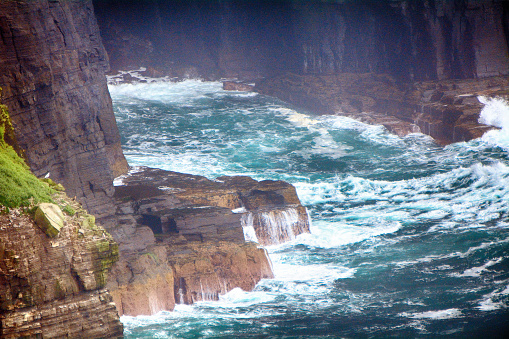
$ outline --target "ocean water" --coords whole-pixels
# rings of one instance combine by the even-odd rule
[[[214,178],[221,175],[249,175],[257,179],[283,179],[295,185],[302,202],[308,208],[312,221],[311,233],[297,237],[293,242],[268,248],[274,268],[275,279],[261,281],[252,293],[236,289],[221,297],[220,301],[177,306],[174,312],[162,312],[154,316],[122,317],[126,338],[382,338],[389,337],[505,338],[509,332],[509,106],[503,100],[479,98],[485,105],[480,120],[502,128],[486,133],[481,139],[439,147],[427,136],[415,134],[402,138],[388,133],[383,127],[366,125],[344,117],[314,115],[273,98],[251,93],[223,91],[220,83],[189,80],[177,83],[161,82],[109,86],[126,156],[130,165],[144,165]]]

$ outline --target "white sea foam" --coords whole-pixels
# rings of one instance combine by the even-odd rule
[[[500,309],[509,307],[509,305],[507,302],[507,297],[509,294],[509,285],[506,285],[505,288],[500,288],[484,296],[478,304],[477,308],[482,311],[492,311]],[[507,284],[507,281],[504,282]]]
[[[462,316],[462,312],[456,308],[452,308],[450,309],[434,311],[431,311],[415,313],[411,313],[403,312],[398,315],[409,318],[416,319],[423,319],[440,320],[458,318]]]
[[[330,120],[322,117],[311,117],[310,115],[299,113],[292,109],[281,107],[276,108],[272,108],[272,110],[282,114],[292,123],[296,126],[299,127],[307,128],[310,133],[316,133],[317,135],[313,140],[313,144],[311,148],[295,152],[297,154],[301,154],[305,159],[309,159],[311,155],[319,155],[329,157],[333,159],[338,159],[345,156],[350,148],[334,140],[332,136],[329,132],[330,125],[323,122]]]
[[[484,106],[480,113],[479,122],[488,125],[497,127],[501,130],[493,130],[485,133],[482,138],[483,141],[502,147],[507,150],[509,150],[509,105],[503,98],[488,98],[483,96],[479,96],[478,99]]]
[[[474,267],[467,269],[462,273],[457,273],[451,274],[451,276],[464,277],[477,277],[481,276],[482,272],[486,271],[489,267],[501,262],[502,258],[498,258],[498,259],[489,261],[483,265],[478,267]]]
[[[380,220],[377,226],[358,226],[350,224],[337,222],[330,222],[319,220],[320,221],[315,221],[311,227],[311,233],[298,236],[295,241],[291,243],[292,245],[299,244],[303,244],[309,246],[321,248],[333,248],[362,241],[374,237],[384,234],[393,233],[400,229],[401,225],[398,221],[392,221],[394,222]]]
[[[305,205],[329,204],[339,206],[348,203],[360,204],[358,207],[352,208],[348,211],[350,218],[355,217],[360,220],[378,214],[385,219],[390,215],[393,219],[398,216],[395,213],[405,212],[404,221],[421,220],[445,220],[449,218],[457,222],[455,227],[462,227],[462,222],[467,222],[468,227],[498,219],[509,207],[509,201],[503,197],[509,196],[509,167],[501,162],[495,162],[489,165],[475,164],[467,168],[457,168],[447,172],[417,179],[394,181],[372,180],[352,176],[338,177],[317,183],[295,183],[299,196]],[[342,213],[342,209],[335,208],[336,213]],[[362,205],[367,201],[371,201],[370,205]]]
[[[229,93],[223,90],[221,82],[209,82],[197,80],[186,80],[178,82],[159,81],[148,83],[137,83],[127,84],[109,85],[108,88],[113,98],[125,100],[129,98],[157,101],[168,103],[173,103],[181,105],[188,105],[192,103],[197,104],[198,99],[208,98],[212,95],[226,95]]]
[[[219,296],[219,307],[243,307],[255,304],[272,301],[275,299],[275,295],[264,292],[258,291],[254,291],[248,292],[244,291],[240,288],[235,288],[224,295]]]

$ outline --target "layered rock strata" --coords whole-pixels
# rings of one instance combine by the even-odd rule
[[[137,171],[124,178],[121,186],[116,186],[117,215],[122,226],[117,229],[109,229],[121,245],[126,241],[133,241],[128,237],[120,233],[127,229],[125,225],[130,222],[147,226],[158,236],[167,237],[174,235],[181,235],[189,241],[228,241],[240,243],[245,242],[244,227],[252,227],[256,233],[258,242],[263,245],[277,244],[291,240],[298,234],[309,232],[309,224],[306,210],[301,204],[294,187],[287,182],[266,180],[259,182],[247,176],[219,177],[213,181],[204,177],[144,167],[139,167]],[[293,222],[281,223],[280,227],[288,227],[286,231],[273,238],[267,230],[278,223],[278,216],[282,219],[294,219]],[[248,215],[256,215],[257,222],[250,223],[245,220]],[[295,214],[294,218],[286,218],[289,213]]]
[[[104,289],[108,270],[118,258],[118,247],[109,234],[93,223],[93,218],[69,199],[61,196],[57,201],[68,206],[72,206],[73,216],[65,214],[62,228],[50,237],[30,217],[15,210],[0,216],[0,337],[5,338],[32,337],[57,338],[61,337],[110,338],[122,337],[123,331],[116,308],[108,291]]]
[[[367,123],[383,125],[392,132],[402,136],[410,133],[419,132],[429,135],[442,144],[471,140],[480,136],[493,127],[480,124],[478,121],[480,112],[483,106],[476,96],[496,96],[509,97],[509,77],[503,76],[480,79],[450,80],[442,80],[412,83],[401,83],[388,75],[347,73],[334,75],[299,75],[288,73],[287,74],[262,80],[256,86],[256,91],[276,97],[319,114],[336,114],[351,117]]]
[[[120,146],[120,139],[104,74],[108,67],[108,59],[102,44],[91,1],[0,1],[0,85],[3,89],[3,103],[9,108],[18,143],[29,165],[36,176],[48,175],[66,187],[69,196],[76,196],[88,209],[99,217],[112,213],[113,178],[127,171],[127,165]]]
[[[262,0],[198,1],[164,0],[148,2],[113,0],[94,0],[99,23],[114,70],[124,70],[150,66],[170,76],[207,78],[234,77],[254,80],[287,71],[303,74],[371,73],[386,74],[405,81],[415,81],[462,78],[474,78],[509,74],[508,32],[509,22],[509,4],[505,1],[479,0],[441,0],[419,1],[387,0],[328,1],[311,0],[307,1],[293,0],[269,1]]]
[[[121,181],[122,185],[117,186],[115,195],[117,203],[116,227],[111,227],[110,231],[120,244],[120,261],[113,267],[108,287],[112,294],[120,313],[129,315],[152,314],[161,310],[172,310],[175,303],[191,303],[202,300],[217,300],[219,296],[237,287],[250,291],[261,279],[273,277],[270,260],[265,249],[259,246],[254,240],[262,244],[275,244],[290,240],[299,234],[309,232],[309,224],[306,210],[300,203],[293,185],[280,181],[257,181],[248,177],[220,177],[213,181],[204,177],[148,168],[139,168]]]

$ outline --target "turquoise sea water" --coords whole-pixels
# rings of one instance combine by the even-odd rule
[[[343,117],[314,115],[272,98],[252,93],[222,91],[220,82],[189,81],[115,85],[110,88],[125,153],[130,165],[142,165],[213,177],[224,175],[249,175],[257,179],[283,179],[295,185],[301,200],[308,208],[313,223],[310,234],[300,236],[292,243],[268,248],[276,277],[259,283],[253,292],[233,290],[218,301],[176,306],[175,312],[162,312],[154,316],[122,317],[127,338],[374,338],[394,337],[503,338],[509,334],[509,109],[503,101],[484,99],[483,121],[503,128],[477,140],[440,147],[425,135],[415,134],[402,138],[389,134],[382,126],[369,126]]]

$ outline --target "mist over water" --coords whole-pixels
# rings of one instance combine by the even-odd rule
[[[177,83],[129,84],[110,86],[124,151],[130,165],[144,165],[214,178],[223,175],[249,175],[257,179],[282,179],[295,185],[302,203],[308,208],[312,221],[312,233],[300,236],[290,243],[269,248],[276,278],[260,282],[252,293],[235,289],[216,302],[202,302],[191,306],[178,305],[174,311],[147,317],[123,317],[127,338],[205,338],[250,337],[256,338],[419,337],[506,337],[509,326],[509,106],[500,99],[479,98],[485,105],[480,118],[482,122],[501,127],[476,140],[439,147],[427,136],[415,134],[402,138],[390,134],[382,126],[370,126],[342,117],[313,115],[272,98],[250,93],[223,91],[220,83],[189,80]]]

